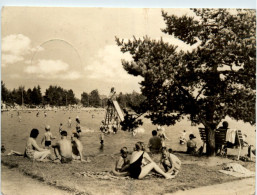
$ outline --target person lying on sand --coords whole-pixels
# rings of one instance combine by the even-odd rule
[[[177,175],[179,171],[181,166],[181,162],[178,158],[178,157],[173,154],[172,153],[172,148],[168,149],[165,147],[162,148],[162,153],[160,162],[163,167],[164,167],[165,171],[172,174],[173,175]]]
[[[29,159],[42,161],[43,160],[51,154],[50,150],[41,148],[37,145],[36,141],[36,137],[37,139],[39,133],[38,129],[32,129],[30,135],[30,136],[27,141],[25,149],[25,156],[29,158]]]
[[[137,142],[135,145],[134,151],[131,156],[130,160],[130,164],[128,168],[128,172],[130,177],[137,179],[141,179],[145,177],[149,172],[153,170],[158,173],[165,177],[167,179],[171,179],[175,177],[176,176],[173,176],[169,173],[165,173],[150,157],[146,151],[145,153],[145,147],[143,142]]]
[[[75,160],[80,160],[82,162],[89,162],[87,159],[87,161],[83,159],[83,146],[81,142],[78,138],[79,138],[79,135],[77,133],[73,133],[71,137],[72,149],[72,158]]]
[[[68,163],[72,161],[72,146],[70,140],[67,139],[67,131],[63,130],[61,133],[61,140],[59,140],[56,144],[52,146],[54,149],[55,154],[57,159],[56,160],[60,161],[62,163]]]

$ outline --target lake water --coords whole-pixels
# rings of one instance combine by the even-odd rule
[[[21,122],[19,122],[19,118],[16,111],[10,111],[8,112],[2,112],[1,120],[1,139],[8,153],[11,149],[22,152],[24,151],[26,141],[32,128],[37,128],[40,132],[36,142],[40,145],[45,130],[44,129],[45,125],[50,125],[52,134],[60,140],[59,129],[59,124],[63,122],[63,129],[68,131],[68,136],[71,135],[72,130],[75,130],[75,120],[76,116],[79,116],[81,123],[82,129],[87,127],[95,131],[91,133],[85,133],[81,138],[84,148],[84,155],[89,156],[87,155],[110,154],[119,153],[120,148],[124,146],[128,147],[129,150],[133,150],[134,144],[138,141],[142,141],[147,144],[153,130],[157,127],[151,124],[150,120],[146,119],[143,120],[143,128],[146,130],[144,134],[136,135],[134,138],[131,133],[122,131],[121,130],[115,135],[111,134],[105,137],[105,145],[103,150],[99,150],[100,145],[99,136],[99,126],[105,115],[104,111],[49,111],[47,113],[47,117],[44,117],[43,111],[41,111],[39,117],[36,117],[36,111],[21,111]],[[179,138],[183,130],[187,130],[187,139],[190,133],[195,134],[198,147],[202,145],[199,133],[198,128],[204,126],[191,126],[191,122],[185,119],[173,126],[165,126],[166,134],[169,139],[166,143],[167,147],[170,147],[174,150],[185,151],[187,146],[179,144]],[[247,136],[247,142],[255,146],[256,138],[255,126],[251,126],[250,124],[233,120],[227,117],[225,120],[229,122],[229,127],[242,130]],[[72,117],[72,128],[68,128],[68,118]]]

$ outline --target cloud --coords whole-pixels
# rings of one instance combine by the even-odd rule
[[[125,59],[127,61],[132,61],[132,59],[131,55],[127,53],[123,54],[120,50],[120,48],[116,45],[106,45],[105,47],[99,50],[97,54],[93,59],[91,64],[84,67],[84,69],[87,73],[87,77],[93,79],[103,79],[103,78],[108,81],[113,81],[131,79],[133,76],[128,74],[123,68],[121,63],[121,59]],[[171,36],[168,37],[162,37],[163,41],[173,45],[178,46],[178,50],[190,51],[198,46],[199,42],[191,46],[176,38]],[[157,40],[159,40],[162,38],[160,37],[156,38],[153,39]],[[129,39],[123,39],[126,43]],[[140,37],[141,39],[144,37]]]
[[[69,72],[69,64],[66,63],[61,60],[51,60],[41,59],[37,61],[36,65],[28,66],[26,67],[24,71],[29,74],[33,74],[40,78],[47,79],[60,79],[65,80],[63,79],[70,80],[75,80],[81,78],[81,74],[79,72],[75,71],[73,71]]]
[[[173,36],[168,36],[170,37],[162,37],[163,41],[173,45],[176,46],[177,46],[177,51],[181,50],[186,51],[191,51],[199,46],[200,42],[198,42],[191,46],[188,44],[187,44],[179,39],[178,39]],[[160,40],[160,38],[156,38],[156,40]]]
[[[6,68],[7,64],[12,64],[23,61],[25,56],[33,52],[37,51],[41,51],[44,49],[43,48],[39,46],[35,48],[32,47],[30,38],[27,37],[22,34],[10,34],[12,35],[5,36],[2,40],[2,66]]]
[[[120,48],[116,45],[106,45],[106,46],[98,51],[97,55],[93,58],[92,63],[91,63],[83,68],[86,72],[87,77],[93,79],[103,79],[110,82],[123,82],[128,81],[133,78],[134,79],[138,80],[138,82],[143,79],[140,77],[135,77],[131,75],[128,74],[124,69],[121,63],[121,59],[125,59],[127,61],[132,61],[132,59],[131,55],[127,53],[123,54],[120,50]],[[163,37],[163,41],[178,46],[178,50],[190,51],[191,50],[197,46],[197,44],[190,46],[179,40],[173,37],[169,38]],[[159,38],[155,38],[155,40],[160,40],[161,38],[160,36]],[[124,39],[125,43],[129,39]]]
[[[31,40],[27,37],[21,34],[12,34],[7,36],[2,39],[2,52],[8,52],[17,55],[23,55],[29,52],[30,47],[31,43]]]
[[[30,73],[50,74],[50,75],[59,73],[59,72],[68,70],[69,66],[68,64],[60,60],[47,60],[41,59],[39,60],[38,60],[37,64],[33,66],[28,66],[25,68],[25,72]]]
[[[64,79],[73,80],[75,80],[81,78],[81,74],[80,73],[76,71],[71,71],[73,72],[68,72],[68,73],[64,75]]]
[[[7,64],[11,64],[24,60],[24,58],[22,56],[10,54],[2,54],[2,67],[6,67]]]
[[[40,46],[38,46],[34,48],[30,48],[30,51],[33,52],[37,52],[44,51],[44,48]]]
[[[121,52],[119,47],[115,45],[106,45],[104,48],[100,49],[90,65],[88,65],[83,69],[87,72],[87,77],[93,79],[99,79],[113,82],[113,81],[117,82],[122,82],[132,78],[132,77],[136,78],[133,76],[128,74],[123,68],[121,63],[121,59],[124,59],[131,62],[132,58],[129,54],[124,54]]]

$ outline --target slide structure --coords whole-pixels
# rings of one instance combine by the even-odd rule
[[[124,121],[124,115],[117,101],[115,100],[112,101],[115,109],[121,121]]]

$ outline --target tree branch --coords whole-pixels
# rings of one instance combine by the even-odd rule
[[[195,99],[196,99],[196,102],[199,96],[200,96],[202,92],[206,87],[206,85],[205,85],[198,94]]]

